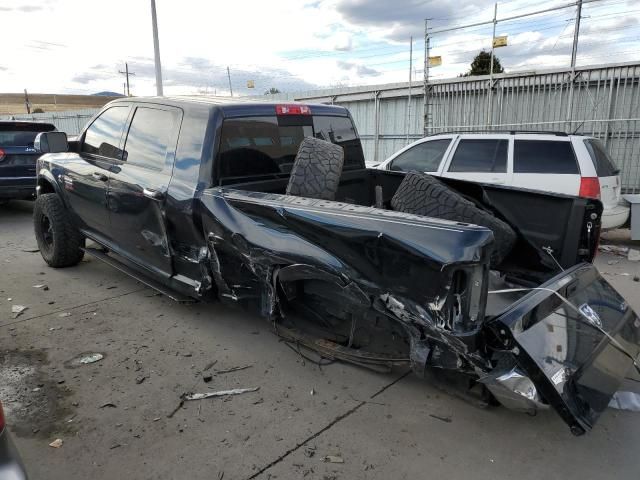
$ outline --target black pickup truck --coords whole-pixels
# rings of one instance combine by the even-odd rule
[[[531,413],[552,406],[577,435],[590,430],[640,353],[640,320],[591,263],[597,249],[602,205],[596,200],[543,193],[365,168],[361,143],[348,111],[340,106],[245,102],[198,97],[119,99],[105,106],[72,143],[61,132],[41,133],[35,144],[39,152],[37,197],[34,212],[35,233],[43,258],[52,268],[76,265],[87,252],[179,301],[217,299],[255,309],[270,320],[277,334],[328,359],[338,359],[379,370],[407,364],[421,377],[434,372],[453,372],[481,392],[481,398]]]

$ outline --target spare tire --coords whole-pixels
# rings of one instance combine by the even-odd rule
[[[293,165],[288,185],[285,194],[327,200],[334,200],[338,188],[344,160],[344,153],[343,148],[330,142],[306,136],[301,143]]]
[[[510,252],[516,240],[516,233],[507,223],[499,219],[489,212],[478,207],[433,177],[424,173],[410,172],[405,177],[391,200],[391,205],[394,210],[418,215],[480,225],[488,228],[494,233],[494,246],[491,256],[491,265],[496,266],[501,263]]]

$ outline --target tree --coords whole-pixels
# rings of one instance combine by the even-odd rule
[[[275,94],[281,93],[282,92],[278,89],[274,87],[271,87],[269,90],[265,91],[264,95]]]
[[[484,50],[482,50],[474,59],[471,63],[469,72],[465,73],[463,76],[489,75],[490,73],[491,53]],[[493,63],[493,73],[503,73],[504,69],[501,64],[498,58],[494,54]]]

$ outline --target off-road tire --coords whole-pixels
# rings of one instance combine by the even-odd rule
[[[391,205],[393,210],[429,217],[438,218],[483,226],[488,228],[494,233],[494,248],[491,254],[491,266],[498,266],[510,252],[516,240],[516,233],[509,225],[489,212],[478,207],[433,177],[422,173],[410,172],[405,177],[391,200]]]
[[[288,195],[327,200],[334,200],[338,187],[344,160],[344,152],[342,147],[329,142],[311,137],[305,137],[301,143],[292,169],[286,193]]]
[[[69,214],[58,195],[53,193],[39,195],[35,202],[33,213],[35,235],[40,252],[43,258],[48,265],[55,268],[68,267],[78,264],[84,256],[83,248],[85,243],[85,239],[71,221]]]

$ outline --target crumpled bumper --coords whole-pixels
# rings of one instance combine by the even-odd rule
[[[492,392],[508,406],[521,410],[535,410],[546,404],[554,408],[577,436],[591,429],[631,369],[637,369],[640,350],[640,320],[626,302],[600,275],[593,265],[584,263],[562,273],[540,287],[532,290],[492,323],[491,327],[498,338],[503,340],[505,348],[501,362],[503,366],[481,380]]]

